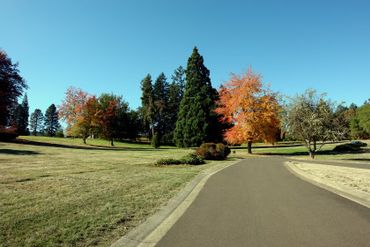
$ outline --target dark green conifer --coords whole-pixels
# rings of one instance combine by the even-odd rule
[[[58,119],[58,113],[55,105],[53,104],[51,104],[48,108],[45,113],[44,122],[45,134],[49,136],[55,136],[56,132],[60,127],[60,125]]]
[[[210,77],[210,73],[204,64],[203,58],[199,53],[197,48],[195,47],[192,54],[188,60],[186,71],[186,83],[184,95],[181,101],[179,111],[174,137],[175,144],[180,147],[198,146],[209,138],[210,125],[211,119],[211,112],[215,106],[215,91],[212,87]]]
[[[141,100],[142,104],[141,108],[140,108],[143,121],[143,125],[145,130],[148,134],[148,136],[152,136],[154,131],[153,125],[154,111],[153,87],[152,82],[151,76],[149,73],[141,82],[141,87],[142,93]]]

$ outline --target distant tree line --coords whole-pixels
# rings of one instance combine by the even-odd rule
[[[106,138],[113,146],[115,140],[150,140],[155,148],[165,144],[187,147],[197,146],[206,142],[223,142],[235,145],[248,143],[248,152],[252,152],[252,142],[263,141],[273,143],[279,140],[299,140],[305,143],[311,158],[328,141],[348,139],[370,139],[370,99],[360,106],[352,104],[348,107],[341,104],[337,105],[327,99],[324,94],[319,94],[314,90],[308,90],[300,95],[288,98],[286,103],[281,97],[263,84],[261,75],[256,74],[251,70],[241,75],[234,75],[217,90],[211,86],[210,72],[204,64],[204,60],[195,46],[185,68],[179,65],[169,80],[163,72],[155,80],[148,73],[141,82],[141,106],[135,110],[131,109],[122,96],[104,93],[97,97],[77,88],[71,87],[67,89],[65,97],[60,106],[50,105],[44,114],[38,108],[29,116],[28,96],[23,92],[28,88],[25,80],[19,75],[18,64],[14,64],[4,51],[0,51],[0,134],[12,132],[22,135],[36,135],[63,136],[63,131],[57,119],[61,119],[68,124],[64,134],[68,136],[82,138],[85,144],[88,138]],[[19,105],[18,98],[24,94],[22,101]]]

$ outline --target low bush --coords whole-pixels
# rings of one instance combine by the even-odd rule
[[[177,159],[167,158],[169,159],[161,159],[156,162],[156,165],[177,165],[182,164],[182,161]]]
[[[231,153],[230,148],[225,145],[221,143],[216,143],[218,144],[212,143],[204,143],[196,150],[196,154],[204,159],[209,160],[223,160],[227,158],[227,156]]]
[[[181,160],[181,161],[183,164],[196,165],[204,164],[205,163],[204,159],[196,154],[193,153],[183,157]]]
[[[0,140],[5,141],[7,141],[15,139],[20,135],[17,133],[17,129],[12,127],[7,128],[3,127],[0,127]]]
[[[185,156],[180,159],[171,159],[173,158],[162,159],[158,160],[155,165],[159,166],[164,165],[178,165],[182,164],[195,165],[205,164],[204,159],[203,159],[195,154],[190,154]]]

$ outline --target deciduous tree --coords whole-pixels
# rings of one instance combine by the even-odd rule
[[[217,107],[215,111],[222,115],[222,121],[234,125],[225,132],[225,138],[229,144],[237,144],[248,143],[248,152],[252,153],[252,142],[262,140],[266,142],[274,143],[276,139],[280,124],[279,117],[280,108],[275,93],[271,92],[268,88],[264,88],[261,80],[261,76],[253,73],[251,69],[248,72],[240,76],[233,74],[230,80],[219,89],[220,96]]]
[[[288,114],[288,125],[290,134],[299,140],[304,141],[306,147],[311,158],[315,157],[316,152],[320,150],[327,141],[332,141],[340,139],[343,135],[343,130],[338,128],[334,123],[334,110],[333,103],[325,99],[325,94],[317,94],[315,90],[309,89],[303,94],[292,98],[287,110]]]
[[[81,136],[83,140],[83,141],[86,145],[86,139],[90,136],[96,134],[97,134],[99,125],[99,103],[96,97],[94,96],[89,96],[85,103],[82,105],[81,110],[77,115],[77,120],[71,128],[71,132],[76,136]]]
[[[79,117],[82,113],[83,106],[84,106],[88,98],[88,94],[80,89],[79,88],[69,87],[66,92],[65,94],[65,98],[62,102],[62,103],[59,107],[59,117],[64,120],[65,120],[68,125],[67,130],[68,135],[72,135],[71,131],[73,126],[77,123]]]
[[[11,110],[17,105],[18,97],[22,95],[23,91],[28,87],[24,79],[20,76],[18,68],[18,63],[13,64],[11,60],[4,51],[0,50],[0,127],[8,126],[12,123],[10,123]]]

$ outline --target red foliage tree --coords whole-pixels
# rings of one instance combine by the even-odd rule
[[[248,153],[251,153],[252,142],[262,140],[266,142],[274,143],[279,132],[280,121],[279,120],[279,112],[280,108],[276,98],[276,94],[272,93],[268,88],[263,88],[260,75],[255,74],[249,69],[248,72],[240,76],[233,74],[228,82],[219,89],[220,97],[218,102],[218,106],[215,111],[219,114],[223,116],[222,121],[234,125],[225,132],[225,139],[231,144],[237,144],[248,143]]]

